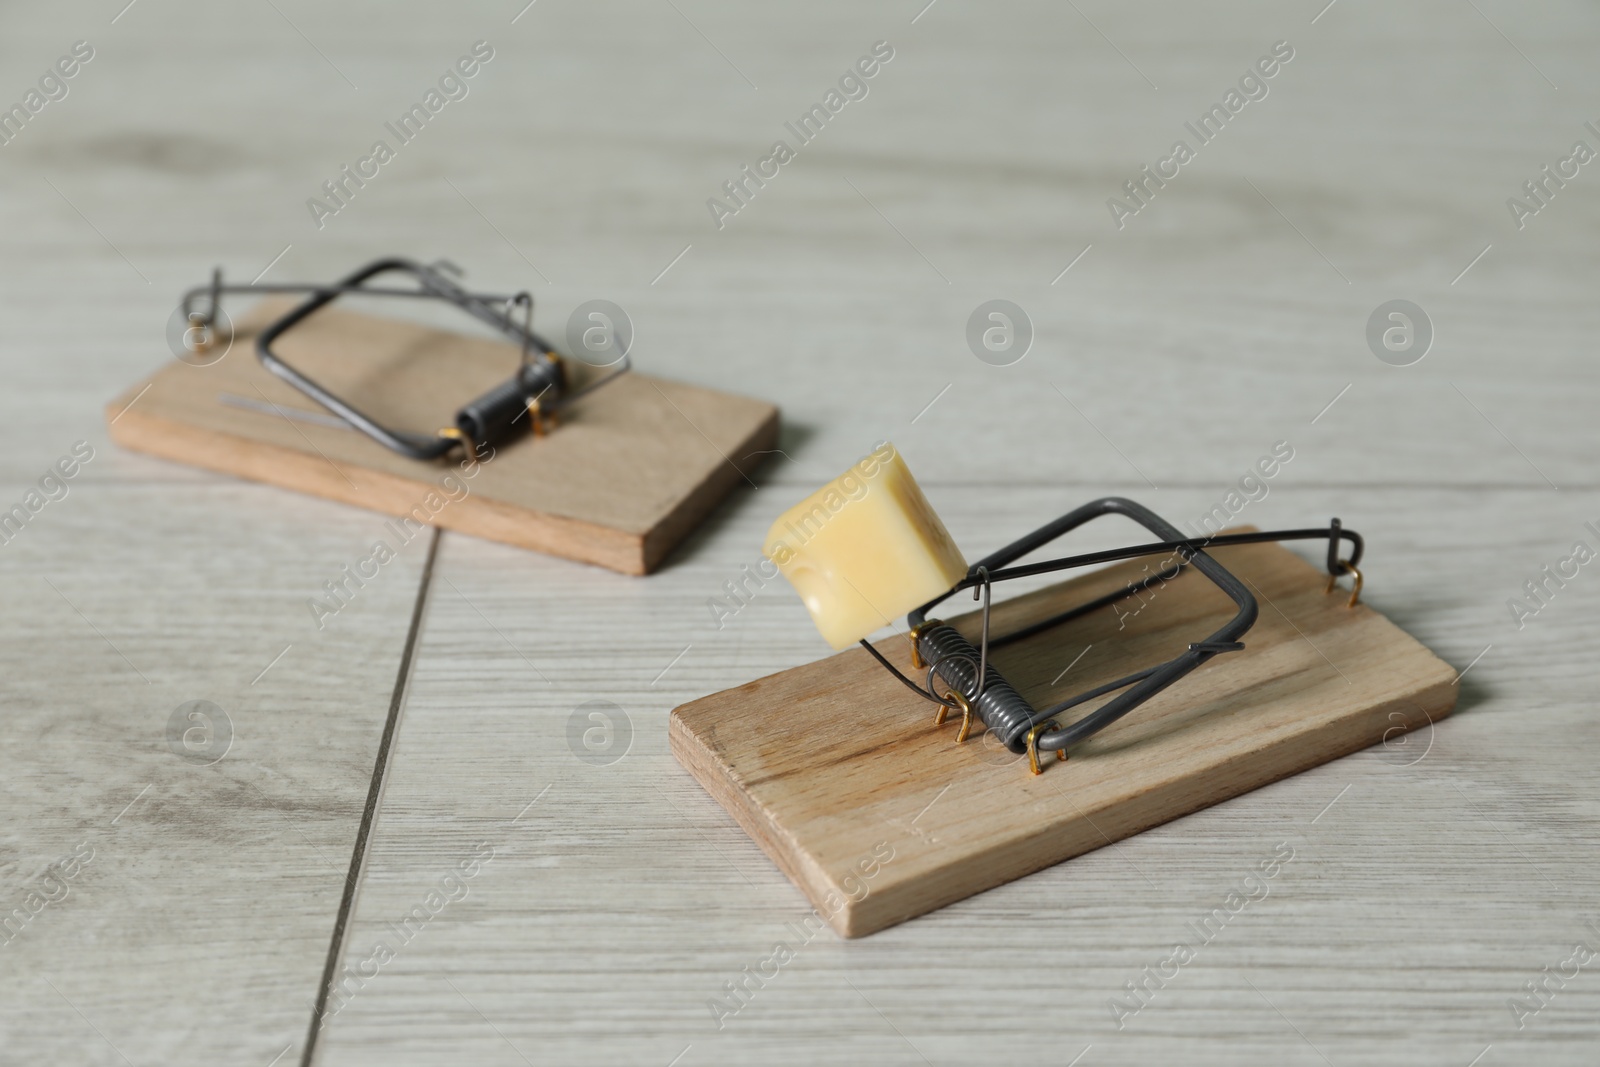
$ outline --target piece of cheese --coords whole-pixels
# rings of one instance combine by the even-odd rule
[[[945,592],[968,573],[960,551],[891,443],[884,442],[854,467],[778,517],[767,536],[763,551],[800,595],[822,636],[836,649],[842,649]]]

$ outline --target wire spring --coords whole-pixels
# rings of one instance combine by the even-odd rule
[[[986,663],[981,677],[978,666],[984,659],[983,653],[954,628],[943,624],[922,630],[918,638],[920,653],[932,672],[967,699],[982,722],[1004,744],[1014,752],[1022,752],[1022,740],[1032,725],[1033,709],[1015,688]]]

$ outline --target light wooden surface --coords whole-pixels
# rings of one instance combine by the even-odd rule
[[[164,479],[159,463],[118,454],[102,440],[65,499],[52,503],[3,549],[5,734],[0,744],[0,868],[7,916],[41,885],[57,896],[0,946],[0,1044],[5,1062],[265,1062],[303,1040],[347,869],[422,559],[419,545],[407,549],[319,631],[305,601],[365,549],[379,522],[372,515],[220,480]],[[75,879],[50,881],[46,868],[85,844],[93,856]],[[217,705],[209,723],[181,716],[175,744],[171,716],[197,699]],[[91,408],[79,427],[94,436]]]
[[[1256,594],[1260,615],[1241,652],[1212,661],[1070,751],[1069,767],[1047,752],[1040,775],[983,730],[957,744],[957,726],[934,727],[930,703],[909,691],[858,647],[673,709],[669,734],[673,754],[807,896],[817,914],[846,938],[865,935],[1374,744],[1405,745],[1399,735],[1443,721],[1457,701],[1456,671],[1368,606],[1325,593],[1325,573],[1278,545],[1217,548],[1210,554]],[[1226,625],[1238,609],[1208,578],[1191,568],[1141,596],[991,651],[994,668],[1038,709],[1167,660]],[[1155,570],[1153,560],[1132,560],[1006,601],[992,613],[996,637],[1132,586]],[[879,654],[914,677],[905,635],[878,641]],[[948,620],[977,644],[980,623],[968,613]],[[1107,701],[1098,700],[1061,717],[1067,725]],[[939,837],[938,848],[922,849],[922,834]]]
[[[174,360],[148,381],[137,383],[108,405],[106,416],[111,439],[121,446],[410,519],[386,543],[415,536],[419,525],[433,525],[634,574],[648,573],[769,453],[778,433],[778,410],[770,403],[633,374],[621,377],[574,404],[545,439],[523,434],[472,462],[462,455],[432,463],[406,459],[344,426],[326,424],[328,412],[267,371],[254,356],[258,332],[295,305],[292,300],[272,300],[239,312],[227,349],[200,365]],[[276,351],[288,364],[388,427],[426,434],[453,418],[453,408],[480,396],[507,380],[519,357],[514,346],[394,318],[376,317],[334,307],[323,309],[280,340]],[[573,389],[595,379],[587,367],[573,359]]]
[[[310,644],[303,600],[369,543],[371,515],[118,452],[102,437],[102,406],[164,358],[163,329],[180,293],[221,262],[237,277],[327,278],[384,251],[451,257],[485,288],[529,285],[558,321],[585,299],[614,299],[633,317],[641,371],[782,404],[787,426],[779,455],[645,582],[447,533],[344,957],[355,964],[483,841],[497,854],[322,1031],[318,1063],[1062,1063],[1591,1064],[1600,1040],[1600,981],[1586,968],[1519,1029],[1507,1003],[1593,933],[1600,789],[1593,774],[1597,585],[1587,568],[1519,631],[1505,604],[1600,517],[1593,461],[1596,198],[1589,166],[1519,231],[1504,204],[1595,120],[1596,14],[1584,5],[1163,3],[738,5],[716,2],[210,5],[141,1],[122,13],[79,0],[0,13],[0,100],[12,101],[79,38],[97,55],[0,155],[2,498],[13,502],[81,437],[98,458],[0,554],[7,673],[0,886],[10,897],[152,782],[71,891],[0,954],[0,1049],[22,1062],[265,1063],[299,1058],[415,587],[400,571]],[[755,558],[768,521],[882,436],[895,440],[962,546],[980,554],[1091,496],[1121,491],[1179,522],[1199,518],[1279,439],[1296,455],[1238,520],[1269,527],[1340,517],[1370,538],[1368,601],[1465,674],[1458,713],[1411,749],[1377,748],[1291,778],[855,943],[821,935],[718,1031],[707,1005],[809,907],[666,751],[669,708],[823,654],[799,601],[771,585],[719,630],[706,603]],[[1280,38],[1297,58],[1121,232],[1104,204]],[[704,204],[880,38],[897,54],[834,122],[719,232]],[[304,205],[480,37],[496,58],[321,231]],[[1108,1005],[1283,842],[1296,851],[1280,876],[1119,1030]],[[236,751],[207,771],[173,756],[162,732],[174,707],[204,697],[235,711]],[[999,296],[1025,307],[1038,335],[1027,358],[1004,369],[974,359],[963,332],[978,303]],[[1366,347],[1367,316],[1397,296],[1420,303],[1439,335],[1420,364],[1385,366]],[[578,760],[567,733],[574,710],[611,700],[632,720],[632,750],[609,766]],[[45,575],[167,694],[123,721],[143,682],[38,576]],[[192,797],[161,823],[135,823],[144,803]]]

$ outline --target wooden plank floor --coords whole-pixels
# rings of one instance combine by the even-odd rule
[[[80,439],[96,458],[0,552],[6,733],[0,747],[0,904],[17,908],[81,842],[95,854],[0,952],[0,1060],[35,1063],[978,1063],[1591,1064],[1600,1045],[1600,981],[1588,965],[1519,1020],[1510,1003],[1599,934],[1593,619],[1600,590],[1585,568],[1519,629],[1506,605],[1600,520],[1593,460],[1596,191],[1587,165],[1518,228],[1505,202],[1593,133],[1600,18],[1582,5],[1282,3],[825,3],[776,7],[715,0],[228,6],[176,3],[20,5],[0,13],[0,104],[13,101],[79,39],[96,55],[0,154],[1,491],[7,508]],[[1206,514],[1280,440],[1295,456],[1236,520],[1269,527],[1342,518],[1369,537],[1368,600],[1466,673],[1457,714],[1430,733],[1284,781],[855,943],[821,934],[721,1026],[708,1005],[809,911],[800,895],[667,754],[665,713],[676,704],[827,653],[788,588],[770,584],[719,628],[707,603],[755,561],[769,519],[884,436],[894,439],[968,554],[984,552],[1096,494],[1131,494],[1181,524]],[[421,577],[418,543],[319,633],[304,603],[375,537],[370,515],[113,451],[100,406],[168,356],[161,332],[179,293],[221,262],[235,278],[324,278],[389,252],[454,259],[485,287],[532,287],[549,334],[585,299],[613,299],[633,318],[641,370],[778,402],[786,414],[781,448],[658,575],[640,581],[447,533],[441,540],[409,686],[339,961],[359,971],[335,990],[314,1047],[306,1040]],[[719,230],[705,205],[881,39],[895,58]],[[479,39],[495,57],[319,229],[305,205]],[[1282,39],[1295,57],[1119,230],[1105,206]],[[986,366],[967,348],[967,318],[994,297],[1023,306],[1036,338],[1015,366]],[[1368,348],[1368,316],[1397,297],[1425,308],[1437,336],[1421,363],[1387,366]],[[1278,847],[1294,851],[1269,890],[1168,978],[1173,947]],[[201,698],[227,711],[235,740],[212,767],[172,751],[168,719]],[[938,848],[938,806],[905,814],[907,847]]]
[[[65,498],[50,505],[3,550],[5,735],[0,744],[0,860],[9,925],[0,952],[0,1032],[10,1062],[265,1062],[302,1043],[328,948],[426,547],[413,545],[319,631],[305,601],[365,551],[378,521],[332,505],[211,479],[163,480],[159,463],[117,455],[102,443]],[[50,867],[75,853],[90,858],[73,877]]]
[[[350,940],[352,964],[389,945],[397,958],[353,996],[327,1033],[327,1062],[433,1062],[464,1045],[487,1062],[517,1061],[507,1042],[536,1062],[664,1063],[690,1044],[694,1063],[738,1063],[776,1052],[781,1062],[920,1062],[897,1030],[933,1063],[1001,1062],[1038,1015],[1030,995],[997,996],[975,1012],[975,990],[1036,990],[1061,1012],[1062,1063],[1090,1043],[1101,1063],[1163,1060],[1321,1062],[1294,1030],[1296,1025],[1336,1063],[1387,1063],[1407,1040],[1441,1060],[1494,1043],[1580,1063],[1595,1040],[1591,993],[1572,987],[1518,1036],[1504,1000],[1583,931],[1599,866],[1592,848],[1593,789],[1571,752],[1594,743],[1586,669],[1541,641],[1512,638],[1480,589],[1513,586],[1530,541],[1487,546],[1466,529],[1485,506],[1525,514],[1530,526],[1558,524],[1566,506],[1600,501],[1527,491],[1291,490],[1263,504],[1261,522],[1287,524],[1318,508],[1339,510],[1373,539],[1368,599],[1462,666],[1492,640],[1496,645],[1466,677],[1458,716],[1402,745],[1369,750],[857,942],[821,935],[719,1030],[707,1004],[810,912],[803,898],[668,754],[667,711],[688,697],[813,658],[817,641],[797,601],[773,586],[719,633],[702,602],[766,528],[757,494],[691,557],[650,583],[635,584],[460,538],[445,542],[416,675]],[[1282,841],[1297,851],[1278,883],[1119,1031],[1106,1006],[1239,884]],[[982,548],[1061,506],[1060,490],[1026,488],[978,503],[961,489],[932,492],[960,541]],[[401,946],[393,927],[482,841],[496,856],[427,929]],[[622,758],[601,766],[579,758],[594,709],[613,717]],[[897,826],[896,848],[938,848],[938,806]],[[1190,490],[1161,498],[1172,514],[1205,505],[1205,494]],[[1597,595],[1577,587],[1563,617],[1577,623]],[[1476,581],[1439,582],[1436,558]],[[632,649],[611,649],[606,634],[634,633]],[[561,631],[536,621],[560,604]]]

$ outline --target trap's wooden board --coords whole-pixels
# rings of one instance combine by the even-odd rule
[[[1455,670],[1364,604],[1348,609],[1345,591],[1324,595],[1325,575],[1280,545],[1265,544],[1213,550],[1215,557],[1252,586],[1260,603],[1260,620],[1245,637],[1246,651],[1220,656],[1077,748],[1067,762],[1048,761],[1041,776],[984,733],[957,745],[955,724],[934,728],[935,707],[909,692],[859,648],[682,705],[671,714],[670,741],[674,754],[777,863],[843,937],[860,937],[1442,718],[1455,707]],[[991,653],[999,670],[1038,708],[1169,657],[1218,628],[1235,608],[1207,578],[1191,570],[1139,600],[1130,600]],[[1154,565],[1134,560],[994,606],[992,632],[1000,634],[1122,586]],[[876,647],[909,674],[909,643],[894,636]],[[976,642],[976,617],[949,619]]]
[[[255,333],[293,305],[290,300],[267,300],[236,323],[233,345],[219,361],[200,367],[175,360],[107,406],[110,435],[121,446],[178,461],[632,574],[649,573],[760,460],[756,453],[776,446],[778,410],[765,402],[630,373],[577,402],[556,429],[541,439],[527,434],[499,450],[469,481],[454,463],[409,461],[341,424],[308,398],[265,370],[255,356]],[[274,345],[284,360],[387,425],[425,432],[453,423],[456,408],[510,377],[520,356],[509,344],[331,307],[317,312]],[[441,489],[441,479],[454,473],[457,480]]]

